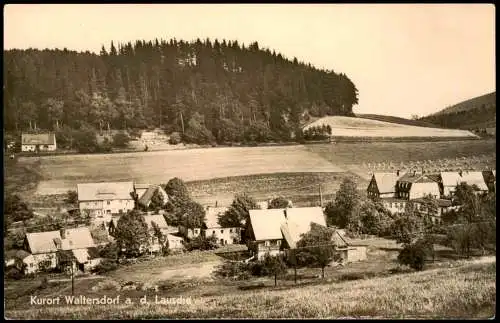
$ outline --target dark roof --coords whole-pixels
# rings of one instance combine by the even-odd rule
[[[148,188],[144,193],[138,200],[139,204],[146,206],[151,200],[159,186],[157,185],[153,185],[149,187]]]
[[[431,180],[439,183],[441,181],[440,174],[424,174]]]
[[[54,145],[56,141],[54,133],[34,134],[25,134],[23,133],[21,137],[22,137],[22,145]]]
[[[398,182],[418,183],[435,182],[435,181],[428,177],[428,175],[423,174],[419,174],[413,175],[412,173],[408,173],[399,178]]]

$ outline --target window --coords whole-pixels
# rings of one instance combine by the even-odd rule
[[[213,230],[212,234],[215,235],[215,230]]]
[[[194,229],[194,233],[197,234],[198,234],[198,229]]]
[[[107,210],[106,212],[107,214],[111,214],[111,210]]]
[[[232,233],[232,229],[229,229],[229,233]]]
[[[270,241],[266,240],[268,241],[265,241],[265,246],[268,247],[270,245]]]
[[[33,267],[33,263],[30,263],[30,267],[32,268]]]
[[[110,201],[108,199],[107,204],[108,205],[110,205]]]
[[[44,145],[44,148],[47,149],[48,149],[48,145]]]
[[[282,245],[281,244],[281,240],[278,240],[277,243],[278,246]]]
[[[223,232],[225,231],[221,229],[221,234],[225,233]]]

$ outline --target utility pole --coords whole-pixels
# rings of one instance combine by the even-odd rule
[[[320,202],[320,206],[323,207],[323,200],[322,195],[321,184],[319,184],[319,190]]]
[[[71,265],[71,281],[72,295],[74,295],[74,263],[72,260]]]

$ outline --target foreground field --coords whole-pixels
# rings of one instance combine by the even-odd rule
[[[150,319],[173,318],[354,318],[368,317],[373,318],[491,318],[495,315],[496,292],[496,261],[494,256],[481,259],[457,263],[451,268],[439,268],[417,273],[401,274],[381,278],[363,279],[354,282],[330,283],[301,287],[266,289],[261,291],[190,298],[188,303],[162,305],[154,303],[154,295],[149,295],[150,302],[145,304],[91,305],[66,305],[50,306],[33,305],[23,309],[6,309],[6,317],[18,319],[72,319],[84,317],[88,319]],[[108,297],[115,296],[109,292]]]
[[[392,123],[383,121],[361,118],[338,116],[329,116],[317,120],[312,123],[307,125],[304,129],[315,126],[328,125],[332,128],[332,136],[351,137],[435,137],[464,137],[473,138],[478,137],[469,131],[463,130],[447,129],[424,127],[414,126],[403,124]]]

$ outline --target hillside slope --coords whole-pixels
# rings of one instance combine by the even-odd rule
[[[338,116],[329,116],[317,120],[304,127],[304,130],[314,126],[329,125],[332,129],[332,136],[347,137],[388,137],[392,138],[403,137],[423,137],[427,138],[438,137],[459,137],[472,138],[477,136],[470,132],[465,130],[445,129],[413,126],[386,122],[361,118]]]
[[[496,127],[496,92],[494,92],[471,99],[462,102],[446,108],[434,114],[419,119],[419,121],[432,123],[442,127],[462,129],[482,129],[490,127]]]
[[[371,114],[356,114],[356,117],[361,118],[374,120],[387,122],[406,125],[424,127],[437,128],[438,126],[434,124],[428,122],[417,120],[408,119],[392,116],[381,115]]]

